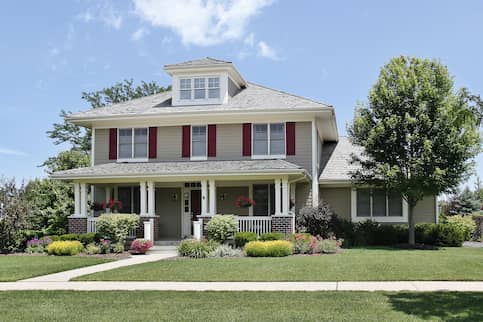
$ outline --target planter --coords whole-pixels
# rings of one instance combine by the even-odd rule
[[[129,252],[130,254],[135,255],[145,255],[146,253],[146,251],[142,251],[130,249]]]

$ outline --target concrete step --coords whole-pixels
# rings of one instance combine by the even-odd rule
[[[155,245],[146,253],[151,254],[177,254],[177,246],[172,245],[170,246],[165,246]]]
[[[154,244],[156,246],[178,246],[180,242],[179,240],[157,240],[159,241],[155,241]]]

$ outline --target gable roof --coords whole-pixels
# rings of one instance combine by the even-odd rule
[[[226,104],[202,105],[195,105],[171,106],[172,91],[168,91],[100,108],[92,109],[82,112],[72,114],[67,117],[68,120],[86,120],[100,118],[130,116],[134,115],[139,116],[144,115],[148,116],[155,115],[161,115],[179,113],[216,112],[231,111],[235,112],[246,111],[276,111],[281,110],[294,111],[306,109],[327,110],[333,111],[332,106],[309,99],[252,83],[248,83],[247,87],[243,89],[234,96],[230,98]]]
[[[205,57],[207,58],[196,59],[178,63],[172,64],[168,64],[163,67],[167,68],[174,67],[195,66],[215,65],[218,64],[222,65],[223,64],[232,64],[232,62],[230,61],[226,61],[209,57]]]
[[[321,163],[321,173],[319,179],[320,183],[326,182],[343,181],[349,182],[351,179],[350,172],[358,169],[358,165],[350,163],[351,155],[354,154],[359,156],[362,154],[363,148],[352,144],[349,138],[344,136],[339,136],[339,142],[334,142],[324,143],[322,150]]]

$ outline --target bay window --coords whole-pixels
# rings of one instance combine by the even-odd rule
[[[192,133],[191,134],[191,159],[207,159],[207,128],[206,124],[201,126],[192,126],[191,129]]]
[[[143,160],[147,160],[148,156],[148,128],[122,128],[118,130],[118,136],[119,140],[118,147],[118,159],[125,160],[135,159],[136,161]]]
[[[285,123],[270,123],[268,124],[253,124],[252,132],[253,148],[253,158],[281,158],[285,157],[285,146],[286,148],[285,139]]]

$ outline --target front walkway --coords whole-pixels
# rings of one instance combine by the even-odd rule
[[[148,282],[124,282],[120,281],[108,282],[62,282],[42,281],[31,279],[27,281],[0,283],[0,291],[29,290],[64,290],[87,291],[98,291],[119,290],[123,291],[142,290],[171,291],[402,291],[425,292],[443,291],[464,292],[483,292],[483,282],[451,281],[453,282],[437,281],[398,281],[376,282]]]

